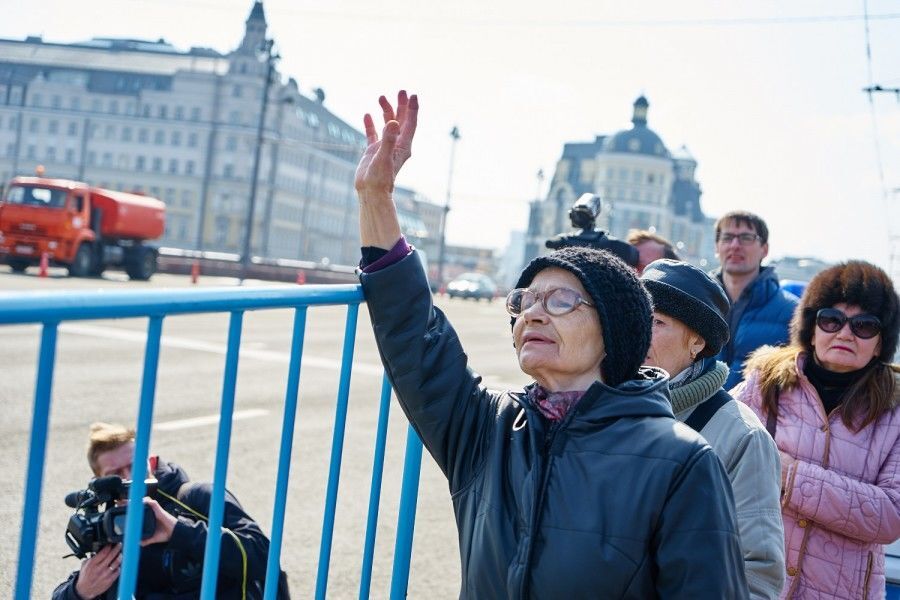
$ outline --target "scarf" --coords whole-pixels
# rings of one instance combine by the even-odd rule
[[[543,416],[552,422],[557,422],[562,420],[569,411],[585,393],[585,391],[571,391],[551,392],[536,383],[526,390],[526,395]]]
[[[713,396],[724,385],[729,373],[729,368],[722,362],[716,361],[714,357],[710,357],[697,361],[680,373],[670,381],[670,398],[673,410],[676,415],[692,408]]]

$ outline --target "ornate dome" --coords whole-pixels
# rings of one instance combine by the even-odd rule
[[[649,104],[644,96],[640,96],[633,104],[634,110],[632,121],[633,125],[631,129],[621,131],[606,139],[604,146],[604,152],[640,154],[669,158],[670,154],[659,136],[653,131],[647,127],[647,113]]]

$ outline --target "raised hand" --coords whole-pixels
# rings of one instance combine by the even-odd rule
[[[381,140],[379,140],[372,117],[367,113],[363,119],[368,146],[360,161],[356,173],[355,185],[362,201],[370,194],[388,195],[392,192],[396,177],[403,165],[411,157],[411,148],[417,124],[418,100],[416,95],[408,97],[406,91],[402,90],[398,93],[396,113],[386,97],[381,96],[379,100],[385,124]]]

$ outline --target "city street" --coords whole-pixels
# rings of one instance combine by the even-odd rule
[[[44,598],[79,565],[77,559],[61,557],[69,552],[63,536],[71,510],[62,503],[66,493],[85,486],[91,475],[84,455],[89,423],[100,420],[136,423],[146,320],[64,322],[60,327],[33,590],[33,598]],[[295,598],[313,597],[346,308],[318,307],[309,310],[282,559]],[[151,452],[183,466],[194,481],[211,479],[227,336],[227,314],[168,318],[164,323]],[[266,532],[270,531],[293,313],[289,311],[263,311],[245,314],[227,486]],[[360,312],[328,591],[331,598],[356,597],[358,590],[382,371],[365,307]],[[0,548],[0,596],[10,597],[15,575],[40,326],[0,326],[0,412],[0,516],[9,534]],[[426,453],[423,462],[409,590],[409,598],[449,598],[458,595],[459,562],[453,514],[445,480]],[[490,303],[437,298],[435,303],[445,310],[457,328],[472,365],[490,387],[519,387],[528,381],[519,370],[511,344],[509,321],[500,299]],[[395,401],[392,406],[371,596],[379,599],[388,595],[407,423]],[[123,273],[109,272],[101,279],[69,279],[61,269],[51,269],[49,278],[39,278],[35,268],[19,276],[0,265],[0,294],[31,291],[118,290],[191,286],[187,276],[158,275],[146,283],[128,281]],[[235,286],[236,280],[201,276],[198,286]]]

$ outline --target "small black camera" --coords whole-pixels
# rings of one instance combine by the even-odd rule
[[[82,558],[98,551],[106,545],[122,542],[124,538],[127,506],[116,505],[116,501],[128,499],[128,493],[132,482],[116,476],[108,476],[91,480],[86,489],[73,492],[66,496],[65,503],[76,510],[70,518],[65,535],[66,541],[75,556]],[[147,539],[155,533],[156,519],[151,508],[142,503],[143,513],[142,518],[141,539]],[[158,481],[149,478],[145,483],[148,495],[155,493]]]
[[[600,215],[602,207],[602,200],[597,194],[585,193],[578,198],[569,211],[569,217],[572,225],[580,230],[567,233],[562,233],[547,240],[545,246],[551,249],[559,249],[569,247],[586,247],[606,251],[611,253],[633,268],[637,267],[639,256],[637,249],[627,243],[607,235],[604,231],[594,229],[596,218]]]

